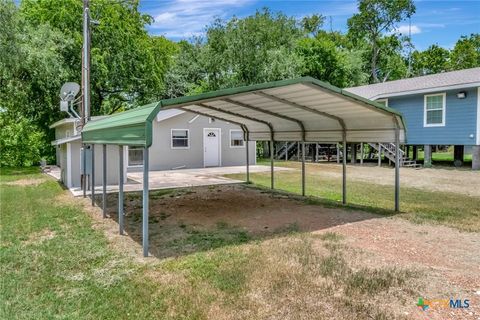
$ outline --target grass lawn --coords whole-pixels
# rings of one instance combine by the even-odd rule
[[[451,152],[432,152],[432,161],[435,162],[451,162],[453,165],[454,158],[453,151]],[[464,157],[464,162],[466,166],[470,163],[472,162],[472,155],[470,154],[465,154]],[[419,150],[417,156],[419,161],[423,161],[424,159],[424,151]],[[413,153],[411,151],[410,153],[410,157],[413,157]]]
[[[50,319],[54,318],[73,319],[116,319],[129,317],[134,318],[148,318],[150,313],[157,315],[164,307],[162,297],[154,294],[155,288],[142,275],[142,269],[123,257],[117,255],[109,249],[104,235],[92,228],[91,221],[78,205],[63,203],[57,199],[64,191],[58,183],[38,173],[38,168],[16,169],[2,169],[0,178],[1,202],[1,264],[2,274],[0,308],[0,319]]]
[[[94,226],[93,218],[86,214],[78,200],[72,201],[58,183],[38,173],[37,169],[2,169],[0,176],[1,212],[1,268],[0,319],[252,319],[267,318],[290,319],[302,318],[385,319],[404,317],[399,304],[416,309],[412,302],[417,296],[418,273],[392,266],[364,265],[366,260],[356,258],[359,252],[348,247],[341,236],[334,233],[314,234],[292,232],[263,241],[233,236],[226,225],[218,225],[210,231],[215,235],[189,237],[187,242],[177,241],[176,245],[200,249],[178,257],[159,260],[149,257],[148,262],[120,253],[109,242],[104,233]],[[365,199],[365,204],[373,204],[373,200],[355,188],[352,192],[352,200]],[[338,186],[332,184],[330,190],[324,189],[320,194],[336,199],[334,189]],[[280,178],[279,187],[293,191],[282,180],[289,175]],[[264,185],[265,176],[255,175],[255,181]],[[458,211],[466,208],[457,203]],[[380,199],[385,206],[390,200]],[[468,218],[469,213],[459,213]]]
[[[426,191],[402,186],[401,190],[400,205],[402,213],[400,216],[415,222],[432,222],[454,227],[466,231],[480,231],[480,199],[456,193]],[[394,186],[388,186],[349,179],[347,173],[347,193],[348,203],[355,208],[361,208],[365,210],[382,214],[393,214],[392,209],[394,205]],[[306,201],[328,205],[341,206],[342,192],[341,179],[332,178],[325,175],[320,166],[314,164],[306,163],[306,196],[313,196]],[[301,176],[299,171],[275,171],[275,188],[297,194],[301,194]],[[266,188],[270,188],[270,173],[252,173],[250,178],[254,185]],[[274,165],[296,168],[300,167],[299,162],[290,162],[276,161]],[[245,179],[244,173],[235,175],[228,175],[228,177],[239,179]]]

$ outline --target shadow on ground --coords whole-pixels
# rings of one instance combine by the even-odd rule
[[[385,214],[394,214],[390,211],[363,207],[344,207],[334,201],[326,201],[316,198],[302,198],[291,194],[261,189],[245,185],[223,185],[182,189],[161,190],[150,192],[150,208],[149,223],[150,253],[158,258],[175,257],[222,247],[267,239],[297,232],[310,232],[364,220],[380,218],[385,216],[366,212],[367,210]],[[131,238],[141,245],[142,239],[142,196],[140,192],[125,193],[125,231]],[[107,215],[118,223],[117,194],[108,194]],[[101,207],[101,196],[96,196],[97,205]]]

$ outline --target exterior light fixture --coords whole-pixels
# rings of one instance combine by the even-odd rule
[[[462,91],[457,93],[457,97],[458,99],[462,99],[466,98],[466,94],[467,95],[465,91]]]

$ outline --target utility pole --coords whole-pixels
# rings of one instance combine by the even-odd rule
[[[90,23],[89,0],[83,0],[83,33],[82,68],[82,101],[81,124],[82,128],[90,119]],[[87,183],[87,159],[86,161],[87,146],[83,144],[82,160],[83,170],[81,177],[84,198],[86,197]],[[93,190],[95,186],[92,184],[92,199],[94,194]]]
[[[82,89],[83,93],[82,110],[82,125],[86,124],[90,119],[90,113],[91,115],[90,106],[90,39],[90,19],[89,4],[89,0],[83,0],[83,40],[82,63]]]

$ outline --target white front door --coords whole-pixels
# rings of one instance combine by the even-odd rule
[[[209,129],[205,128],[204,131],[204,166],[209,167],[220,166],[220,129],[218,128]]]

